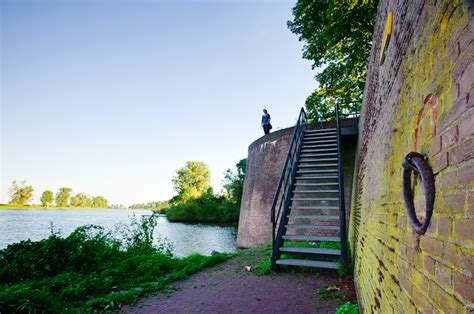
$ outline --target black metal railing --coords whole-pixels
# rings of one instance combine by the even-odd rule
[[[307,117],[304,108],[301,108],[295,127],[287,156],[276,191],[271,210],[272,236],[272,245],[273,247],[271,260],[273,269],[275,269],[280,247],[282,243],[286,222],[287,224],[287,212],[289,203],[292,196],[293,189],[299,157],[306,128]]]
[[[339,105],[340,104],[336,103],[336,118],[337,140],[338,169],[339,202],[340,226],[341,250],[341,264],[346,268],[348,267],[347,250],[347,231],[346,226],[345,203],[344,185],[343,174],[343,166],[341,146],[341,131],[339,115]]]

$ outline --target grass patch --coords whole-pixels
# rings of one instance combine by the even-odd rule
[[[335,242],[323,241],[319,243],[319,247],[321,248],[328,249],[341,249],[341,243],[339,242]]]
[[[358,305],[355,303],[347,302],[345,303],[340,305],[336,310],[336,314],[358,314],[359,312]]]
[[[177,258],[172,255],[172,247],[165,240],[153,241],[153,231],[156,225],[156,216],[133,219],[129,226],[122,225],[113,232],[106,232],[101,226],[89,225],[80,227],[67,237],[52,233],[49,238],[35,242],[28,240],[13,244],[0,251],[0,312],[71,312],[111,311],[123,304],[133,303],[138,297],[147,293],[169,288],[172,281],[184,279],[203,268],[209,267],[228,259],[233,255],[217,253],[211,256],[193,255],[183,258]]]
[[[275,273],[271,270],[271,260],[269,259],[265,259],[255,267],[254,274],[258,276],[263,276],[273,274]]]

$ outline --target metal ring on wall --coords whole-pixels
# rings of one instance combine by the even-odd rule
[[[428,165],[426,156],[415,152],[409,152],[402,161],[403,173],[403,194],[405,203],[410,221],[416,233],[421,235],[425,233],[429,225],[432,216],[435,198],[435,187],[434,176],[431,167]],[[425,217],[422,223],[417,218],[413,199],[414,197],[411,185],[411,175],[412,171],[420,175],[423,185],[425,193]]]

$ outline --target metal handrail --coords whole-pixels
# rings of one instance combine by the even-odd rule
[[[344,181],[343,178],[342,152],[341,151],[341,132],[339,114],[339,105],[336,101],[336,118],[337,140],[338,164],[338,173],[339,181],[338,179],[339,195],[340,228],[341,248],[341,264],[346,268],[348,267],[347,250],[347,237],[345,207]]]
[[[275,261],[277,252],[281,238],[277,236],[277,232],[281,233],[282,228],[281,219],[284,219],[285,215],[284,214],[288,206],[288,205],[296,171],[301,145],[306,127],[307,116],[304,108],[301,108],[290,145],[280,178],[273,201],[271,209],[272,237],[273,252],[272,255],[272,265]],[[280,221],[280,226],[277,231],[277,222]]]

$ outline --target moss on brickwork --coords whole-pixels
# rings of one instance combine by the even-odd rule
[[[364,312],[417,312],[438,311],[451,313],[468,312],[474,308],[474,253],[473,238],[474,216],[474,64],[474,29],[472,1],[438,1],[435,5],[430,1],[387,1],[381,1],[374,37],[374,48],[369,71],[362,117],[362,132],[359,139],[357,176],[353,196],[350,237],[355,266],[354,272],[360,303]],[[410,150],[427,154],[435,175],[436,197],[433,218],[425,235],[419,236],[415,234],[408,219],[403,202],[401,168],[402,159]],[[378,54],[387,10],[394,12],[393,34],[383,64],[379,64]],[[418,217],[424,217],[424,192],[418,178],[415,188],[415,203]]]

